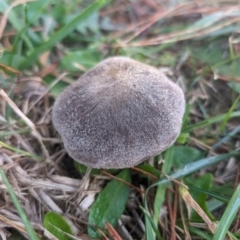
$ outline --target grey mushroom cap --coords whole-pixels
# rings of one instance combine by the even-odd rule
[[[150,66],[125,57],[112,57],[103,61],[80,77],[75,83],[64,90],[57,99],[53,107],[52,119],[54,126],[59,133],[63,141],[64,146],[69,155],[75,160],[87,166],[95,168],[128,168],[137,165],[147,159],[160,153],[165,150],[174,143],[179,134],[181,129],[182,119],[185,109],[185,102],[183,90],[170,80],[158,70]]]

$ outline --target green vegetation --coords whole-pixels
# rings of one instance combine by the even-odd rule
[[[64,0],[14,1],[0,0],[0,187],[0,237],[8,239],[88,239],[95,238],[110,239],[141,239],[145,234],[146,240],[161,239],[208,239],[219,240],[240,238],[240,211],[240,153],[239,149],[240,135],[240,32],[240,13],[238,1],[165,1],[118,1],[102,0],[90,1]],[[186,110],[181,133],[176,143],[163,153],[131,169],[106,171],[93,169],[90,174],[86,167],[74,162],[65,152],[60,140],[51,123],[51,108],[57,96],[69,85],[73,83],[86,71],[105,58],[117,55],[127,56],[154,66],[167,75],[183,89],[186,97]]]

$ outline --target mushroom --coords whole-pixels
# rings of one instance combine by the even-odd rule
[[[128,168],[137,165],[145,160],[162,152],[174,143],[181,130],[182,119],[185,108],[185,103],[183,91],[157,69],[148,65],[138,62],[129,58],[120,56],[106,59],[80,77],[75,83],[64,90],[59,96],[54,104],[52,118],[54,126],[59,133],[63,141],[64,146],[69,155],[75,160],[89,167],[106,169],[111,168]]]

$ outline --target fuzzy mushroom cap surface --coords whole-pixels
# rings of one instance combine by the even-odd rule
[[[180,132],[185,106],[184,94],[180,87],[171,81],[157,69],[150,66],[125,57],[112,57],[103,61],[80,77],[75,83],[64,90],[57,99],[54,105],[52,117],[54,126],[61,136],[66,150],[73,159],[87,166],[95,168],[126,168],[134,166],[151,157],[160,153],[173,144]]]

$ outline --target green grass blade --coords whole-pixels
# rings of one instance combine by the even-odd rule
[[[14,135],[18,134],[27,133],[31,132],[31,129],[19,129],[21,130],[17,130],[5,131],[1,131],[0,133],[0,137],[9,136],[10,135]]]
[[[35,240],[39,240],[36,233],[32,227],[25,213],[18,200],[16,195],[13,190],[2,168],[0,166],[0,174],[3,182],[6,186],[9,194],[13,202],[13,203],[17,210],[19,215],[21,218],[29,235],[30,239]]]
[[[165,195],[166,185],[159,185],[157,189],[156,196],[155,194],[154,207],[154,216],[153,221],[154,219],[154,224],[156,225],[158,224],[159,214],[161,208],[165,198]],[[174,151],[173,147],[170,147],[167,151],[165,156],[165,160],[162,168],[162,172],[166,174],[167,174],[170,172],[174,158],[173,160],[173,151]]]
[[[157,186],[166,184],[172,181],[170,180],[173,179],[177,179],[188,175],[201,169],[206,167],[224,160],[231,157],[240,155],[240,151],[239,150],[235,150],[235,151],[230,152],[232,153],[223,154],[216,156],[208,157],[192,163],[187,164],[185,167],[181,168],[175,172],[170,175],[169,174],[169,178],[160,179],[160,180],[150,186],[147,190],[147,191],[151,188]]]
[[[223,206],[224,204],[223,202],[213,198],[213,199],[208,200],[207,202],[207,206],[210,212],[212,212]]]
[[[223,121],[226,117],[228,113],[224,113],[226,114],[223,114],[210,118],[207,119],[192,125],[184,128],[182,131],[185,132],[189,132],[193,131],[193,130],[201,127],[205,127],[209,125],[214,123]],[[230,113],[228,117],[229,120],[229,118],[240,117],[240,111],[237,111]]]
[[[239,240],[239,234],[237,235],[236,233],[237,236],[234,235],[230,232],[228,232],[228,236],[232,239],[230,240]]]
[[[212,197],[213,198],[217,199],[217,200],[222,202],[224,203],[228,203],[230,199],[228,197],[220,195],[221,194],[215,193],[211,190],[208,191],[197,187],[195,186],[188,186],[190,190],[193,190],[197,192],[207,194],[207,195]]]
[[[8,17],[8,19],[16,30],[19,32],[22,30],[22,23],[17,16],[14,11],[14,7],[9,14]],[[0,3],[0,12],[5,13],[10,6],[8,4],[5,0],[1,0]],[[21,37],[25,43],[27,45],[29,49],[32,49],[33,47],[31,42],[25,33],[21,34]]]
[[[213,237],[213,240],[224,240],[228,230],[236,215],[240,207],[240,184],[239,184],[232,197],[221,219],[219,223],[216,231]]]
[[[153,228],[152,228],[150,220],[148,216],[150,215],[149,212],[145,211],[144,212],[145,221],[146,235],[146,239],[149,240],[155,239],[155,234]]]
[[[233,104],[227,113],[219,128],[219,132],[221,132],[225,127],[229,118],[230,118],[230,114],[232,113],[236,106],[240,98],[240,96],[238,96],[238,97]]]
[[[14,38],[13,47],[12,51],[14,52],[17,52],[17,46],[19,42],[19,39],[23,38],[28,35],[26,33],[26,32],[30,27],[30,25],[34,23],[39,17],[40,16],[43,14],[43,10],[50,4],[55,0],[49,0],[48,2],[44,3],[43,4],[38,10],[35,14],[33,18],[27,23],[25,23],[23,28],[19,29],[19,33],[17,34],[15,40]],[[30,46],[28,42],[28,44],[29,50],[32,51],[34,50],[34,46],[32,46],[32,42]],[[11,61],[12,63],[12,58]],[[10,65],[12,65],[11,63]]]
[[[95,12],[100,9],[109,2],[112,0],[97,0],[87,8],[69,23],[56,32],[49,40],[44,43],[29,55],[27,59],[20,64],[20,69],[23,69],[27,67],[32,64],[32,62],[36,61],[37,57],[42,53],[50,49],[55,45],[62,40],[72,32],[79,24],[83,22],[88,18]]]
[[[24,156],[30,157],[34,159],[39,161],[43,161],[43,158],[40,157],[36,155],[20,149],[16,148],[4,143],[5,142],[0,141],[0,147],[2,147],[6,149],[10,150],[16,153],[21,154]]]
[[[147,226],[147,230],[146,228],[147,235],[147,239],[155,239],[154,233],[156,234],[159,239],[163,240],[158,231],[157,225],[154,222],[154,221],[148,211],[142,207],[140,207],[142,211],[143,211],[145,215],[145,219],[147,219],[146,223],[149,223],[145,225]]]
[[[210,240],[212,240],[211,236],[206,233],[206,232],[190,226],[188,226],[188,230],[193,233],[201,237],[201,239]]]
[[[240,59],[240,54],[235,54],[235,55],[229,58],[223,60],[217,63],[211,67],[213,70],[217,69],[225,65],[226,65],[231,62],[235,60],[236,60]]]
[[[237,134],[238,134],[239,131],[240,133],[240,126],[238,126],[231,131],[216,143],[212,146],[213,151],[214,150],[221,146],[222,144],[226,144]]]
[[[175,172],[168,176],[170,177],[166,179],[166,178],[161,179],[155,183],[148,187],[148,188],[145,195],[144,202],[145,209],[146,211],[148,210],[147,203],[147,197],[146,197],[149,190],[153,187],[163,185],[165,186],[166,184],[170,183],[172,179],[177,179],[186,176],[203,168],[219,162],[233,156],[239,156],[240,154],[240,152],[236,150],[230,153],[220,155],[211,157],[208,157],[192,163],[187,164],[182,168],[181,168]],[[151,226],[151,224],[147,218],[145,215],[145,219],[146,225]],[[148,233],[151,235],[153,235],[154,230],[153,229]],[[151,238],[147,237],[148,240],[153,239]]]

